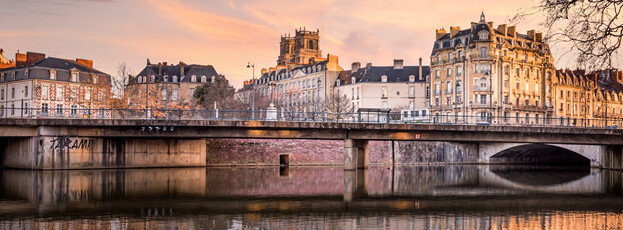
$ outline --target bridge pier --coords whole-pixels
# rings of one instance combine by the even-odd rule
[[[605,149],[602,151],[602,155],[603,163],[602,168],[611,169],[623,170],[623,146],[619,145],[607,145],[603,147]]]
[[[349,170],[364,169],[368,168],[369,164],[369,145],[367,140],[346,139],[344,143],[344,170]]]

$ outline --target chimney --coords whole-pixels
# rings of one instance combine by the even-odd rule
[[[18,51],[15,55],[16,66],[18,67],[22,67],[22,66],[26,65],[27,61],[27,57],[26,54],[23,54],[19,53],[19,49]]]
[[[507,35],[507,26],[506,24],[502,24],[498,26],[497,30],[505,36]]]
[[[277,70],[276,69],[275,67],[269,67],[269,72],[273,72]]]
[[[418,77],[420,81],[423,80],[423,76],[421,75],[423,75],[422,66],[422,59],[420,56],[419,61],[419,66],[418,71],[419,69],[419,75]]]
[[[243,84],[243,86],[247,86],[249,84],[248,81],[244,81]]]
[[[451,25],[450,30],[450,36],[451,38],[455,36],[455,35],[459,33],[460,29],[460,27],[452,27]]]
[[[514,37],[516,37],[516,27],[514,26],[509,26],[507,29],[507,36]]]
[[[76,58],[76,62],[78,62],[78,63],[88,67],[91,68],[93,68],[93,61],[91,60],[79,58]]]
[[[184,76],[185,76],[185,63],[184,63],[180,61],[179,63],[180,69],[180,78]]]
[[[447,33],[442,27],[441,29],[437,29],[436,32],[436,40],[438,40],[444,35]]]
[[[535,30],[531,30],[527,31],[527,36],[530,40],[535,41]]]
[[[401,59],[394,59],[394,63],[393,68],[396,69],[403,69],[403,60]]]
[[[542,33],[538,32],[540,33],[536,33],[535,36],[536,42],[542,42],[543,40]]]
[[[4,51],[1,47],[0,49],[0,55],[3,56],[4,56]]]
[[[167,62],[163,62],[163,66],[167,66]]]
[[[269,73],[268,72],[268,70],[266,68],[262,68],[261,70],[261,74]]]
[[[45,59],[45,54],[41,53],[31,52],[27,52],[26,57],[27,55],[27,65],[29,65],[31,64],[42,60]]]
[[[357,71],[359,70],[357,69],[359,69],[361,65],[360,62],[353,62],[351,66],[351,72],[353,73]]]
[[[162,68],[163,64],[162,63],[158,63],[158,75],[162,75]]]

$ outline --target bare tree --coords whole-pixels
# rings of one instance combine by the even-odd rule
[[[329,96],[329,100],[327,105],[328,115],[328,119],[338,121],[338,122],[345,119],[352,118],[354,111],[354,106],[351,102],[347,95],[342,93],[341,89],[332,90]]]
[[[516,15],[512,21],[519,21],[532,14],[542,14],[545,16],[542,24],[545,28],[547,32],[546,37],[546,41],[556,44],[560,44],[564,46],[569,47],[564,54],[577,54],[576,63],[578,67],[582,67],[591,70],[595,70],[613,67],[613,60],[621,46],[623,35],[623,15],[620,14],[623,9],[623,1],[619,0],[542,0],[539,4],[532,9],[523,11]]]

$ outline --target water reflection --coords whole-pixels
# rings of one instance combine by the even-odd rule
[[[620,171],[603,171],[585,168],[453,165],[449,166],[403,167],[373,167],[367,170],[343,171],[341,167],[239,168],[208,168],[44,171],[0,170],[0,229],[27,229],[38,228],[73,229],[77,228],[112,229],[175,228],[222,229],[232,228],[287,229],[349,229],[356,228],[379,229],[586,229],[623,228],[623,198]]]

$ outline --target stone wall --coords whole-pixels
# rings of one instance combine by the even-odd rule
[[[327,140],[295,140],[273,139],[207,139],[207,164],[212,166],[225,165],[279,165],[279,155],[284,154],[289,155],[289,165],[343,165],[343,141]],[[370,165],[391,165],[394,158],[397,164],[425,164],[448,163],[473,163],[478,161],[477,144],[471,144],[439,142],[391,141],[369,141],[369,154]]]

